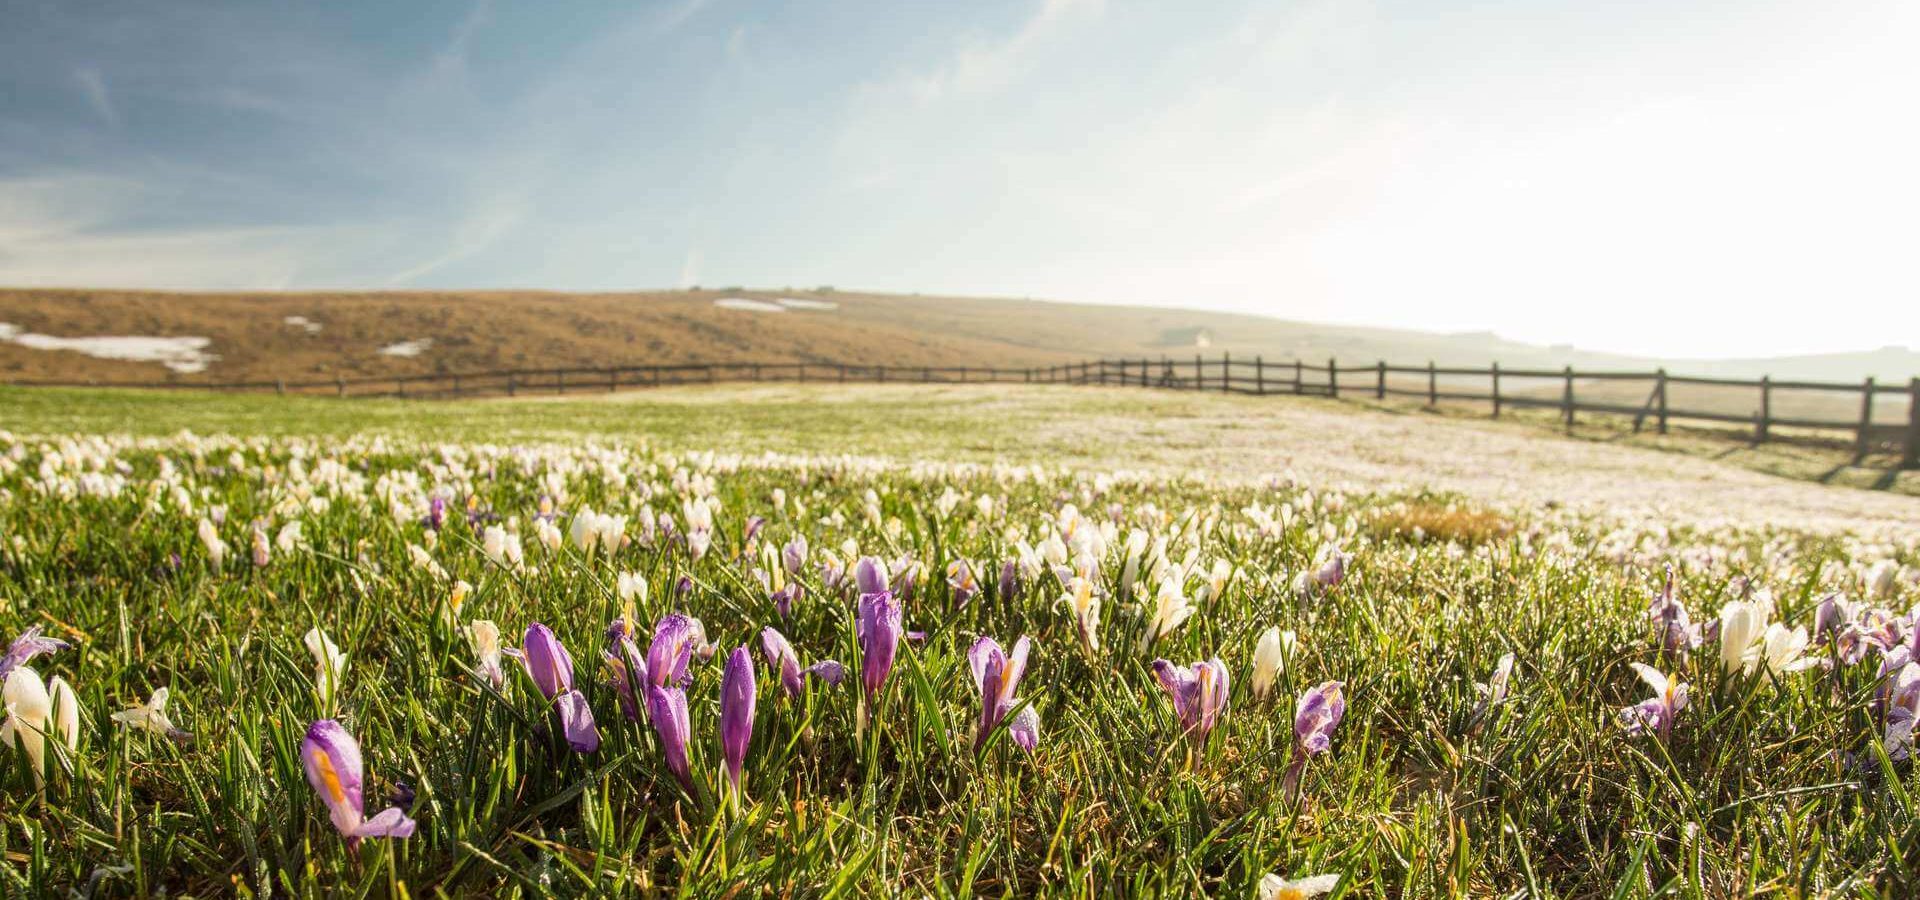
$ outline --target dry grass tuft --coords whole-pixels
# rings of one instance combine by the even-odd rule
[[[1395,539],[1417,543],[1431,542],[1450,543],[1472,546],[1507,537],[1513,530],[1513,524],[1498,514],[1455,500],[1444,501],[1421,499],[1402,502],[1379,512],[1369,520],[1369,528],[1376,537],[1383,539]]]

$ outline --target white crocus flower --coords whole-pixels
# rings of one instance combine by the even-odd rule
[[[303,527],[301,521],[295,520],[287,523],[279,530],[275,538],[275,545],[283,554],[290,553],[303,545]]]
[[[1804,626],[1790,629],[1779,623],[1774,623],[1767,628],[1763,640],[1758,643],[1749,654],[1746,669],[1750,673],[1763,665],[1774,674],[1785,674],[1803,670],[1821,663],[1820,657],[1808,657],[1803,654],[1810,640]]]
[[[617,575],[616,584],[617,597],[626,605],[643,604],[647,602],[650,590],[649,583],[642,574],[634,572],[621,572]]]
[[[523,550],[519,536],[508,532],[500,526],[488,526],[483,533],[482,549],[487,558],[497,566],[504,569],[519,569],[523,559]]]
[[[1748,652],[1762,639],[1767,629],[1768,608],[1758,603],[1745,601],[1731,601],[1722,606],[1720,617],[1721,660],[1726,671],[1730,672],[1746,668]]]
[[[198,521],[197,530],[198,537],[205,547],[208,554],[211,566],[215,569],[223,569],[225,559],[228,552],[228,545],[220,538],[216,526],[208,519],[204,518]]]
[[[46,767],[46,739],[50,735],[73,751],[78,745],[80,710],[75,693],[64,679],[56,676],[49,686],[32,667],[20,666],[13,670],[0,690],[7,715],[6,721],[0,724],[0,746],[9,750],[17,744],[24,749],[39,783],[44,783]]]
[[[1098,631],[1099,627],[1101,602],[1094,590],[1094,584],[1090,578],[1076,576],[1068,580],[1066,592],[1059,602],[1068,607],[1073,616],[1083,646],[1090,654],[1099,651]]]
[[[1155,600],[1155,608],[1142,641],[1142,652],[1146,651],[1159,638],[1171,633],[1187,620],[1194,611],[1183,591],[1179,579],[1174,576],[1161,581]]]
[[[474,620],[468,627],[470,641],[478,662],[474,674],[485,680],[497,690],[503,686],[505,678],[502,666],[502,651],[499,627],[491,620]]]
[[[1251,684],[1255,699],[1265,699],[1279,674],[1284,670],[1286,660],[1292,656],[1296,643],[1296,637],[1293,631],[1282,631],[1277,627],[1270,627],[1258,639],[1254,654],[1254,664]]]
[[[1119,585],[1119,592],[1122,597],[1131,596],[1150,537],[1146,530],[1134,529],[1129,532],[1125,544],[1125,559]]]
[[[1259,887],[1260,900],[1306,900],[1329,893],[1339,882],[1340,876],[1336,874],[1326,874],[1291,880],[1271,872],[1262,878]]]
[[[343,676],[347,663],[347,657],[330,639],[326,634],[316,627],[304,635],[304,644],[315,659],[315,689],[320,706],[325,710],[331,710],[334,696]]]
[[[174,725],[166,711],[170,690],[164,686],[154,690],[149,700],[145,703],[111,715],[111,719],[130,728],[161,734],[177,740],[182,740],[191,736]]]

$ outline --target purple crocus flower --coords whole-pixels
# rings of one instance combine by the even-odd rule
[[[746,523],[742,542],[743,548],[742,555],[747,555],[766,523],[766,518],[757,515],[749,517]]]
[[[721,690],[721,740],[724,760],[732,790],[737,793],[740,788],[741,773],[751,738],[756,700],[756,686],[751,655],[747,646],[741,645],[730,654],[723,672]]]
[[[69,646],[68,642],[42,636],[42,627],[37,625],[28,628],[15,638],[4,655],[0,657],[0,682],[4,682],[6,677],[16,668],[25,664],[36,656],[56,652]]]
[[[964,607],[981,589],[973,564],[963,559],[957,559],[949,563],[947,570],[947,582],[952,593],[953,602],[956,607]]]
[[[1293,757],[1283,781],[1283,790],[1290,796],[1298,796],[1302,776],[1309,759],[1330,749],[1332,733],[1343,718],[1345,710],[1344,685],[1339,681],[1327,681],[1303,693],[1296,703],[1294,726],[1295,742]]]
[[[1306,692],[1297,700],[1294,727],[1297,746],[1308,755],[1317,755],[1330,749],[1332,733],[1343,718],[1346,705],[1343,692],[1344,684],[1339,681],[1328,681]]]
[[[542,623],[533,623],[528,627],[523,639],[522,662],[537,687],[548,700],[552,700],[562,693],[573,690],[573,662],[570,655],[551,630]]]
[[[804,596],[804,587],[799,581],[789,583],[779,590],[774,592],[770,595],[778,613],[784,620],[790,617],[793,603]]]
[[[679,687],[664,687],[650,683],[646,688],[648,712],[660,739],[667,767],[690,795],[694,792],[688,757],[688,742],[690,730],[686,693]]]
[[[1314,573],[1313,580],[1319,586],[1330,589],[1339,586],[1344,579],[1351,555],[1344,552],[1337,546],[1333,546],[1325,563]]]
[[[1631,663],[1635,672],[1654,692],[1654,696],[1640,703],[1621,710],[1622,723],[1629,735],[1655,734],[1663,741],[1669,737],[1677,714],[1687,706],[1689,697],[1689,685],[1652,667],[1637,663]]]
[[[656,624],[646,660],[646,674],[650,684],[684,688],[690,680],[689,666],[695,652],[704,641],[704,634],[696,621],[690,617],[677,613],[665,616]]]
[[[446,520],[446,499],[440,496],[436,496],[429,499],[429,513],[422,523],[428,529],[437,531],[443,528]]]
[[[1656,623],[1663,646],[1670,652],[1678,652],[1699,647],[1704,639],[1701,627],[1692,623],[1687,608],[1676,598],[1672,568],[1668,567],[1663,589],[1653,597],[1646,616]]]
[[[885,564],[875,557],[861,557],[853,566],[853,575],[857,590],[862,597],[866,595],[886,593],[890,590]]]
[[[648,684],[646,662],[629,634],[623,634],[612,641],[610,649],[602,651],[603,660],[609,673],[609,682],[618,696],[623,715],[630,721],[639,722],[644,714],[644,687]]]
[[[308,779],[328,809],[332,823],[346,839],[350,848],[356,847],[362,838],[405,838],[413,835],[416,825],[399,807],[389,807],[369,819],[365,817],[363,795],[363,765],[359,743],[337,722],[329,719],[314,722],[308,730],[300,748],[301,759]]]
[[[976,752],[983,748],[990,734],[1020,702],[1016,696],[1019,683],[1023,676],[1031,644],[1030,639],[1023,635],[1015,643],[1011,653],[1006,653],[993,638],[982,636],[967,651],[971,673],[982,699],[982,711],[975,743]],[[1030,751],[1037,742],[1037,733],[1015,734],[1015,741]],[[1009,725],[1010,732],[1037,726],[1037,718],[1029,720],[1022,715]]]
[[[859,598],[855,631],[863,652],[861,675],[869,702],[876,697],[893,667],[902,631],[902,608],[889,591],[865,592]]]
[[[909,555],[904,555],[894,561],[889,588],[895,596],[904,600],[912,597],[921,568],[919,561]]]
[[[1813,637],[1816,642],[1824,642],[1835,639],[1845,629],[1853,623],[1854,613],[1852,606],[1841,593],[1832,593],[1823,598],[1816,608],[1813,629]]]
[[[1019,568],[1016,560],[1008,559],[1001,568],[999,579],[999,597],[1006,598],[1012,597],[1018,587],[1019,575]]]
[[[526,631],[521,657],[530,676],[543,695],[553,703],[560,716],[563,734],[569,745],[575,752],[588,753],[598,749],[600,739],[591,709],[584,696],[574,686],[572,657],[547,626],[534,622]]]
[[[1229,682],[1228,671],[1222,660],[1198,661],[1190,667],[1177,666],[1164,659],[1156,659],[1151,665],[1157,679],[1170,698],[1185,733],[1197,744],[1203,744],[1227,705]]]
[[[793,646],[779,631],[771,627],[765,627],[762,632],[762,648],[770,669],[774,671],[780,679],[787,696],[791,699],[797,699],[804,693],[805,677],[812,677],[832,685],[838,685],[844,678],[845,670],[841,664],[832,660],[821,661],[803,670]]]
[[[797,535],[782,548],[782,560],[784,567],[789,574],[797,576],[802,572],[809,554],[808,543],[804,535]]]

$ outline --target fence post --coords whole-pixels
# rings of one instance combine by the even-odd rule
[[[461,381],[463,377],[459,374],[454,374],[452,379],[453,385],[453,393],[456,398],[462,396],[462,386]]]
[[[1566,433],[1571,434],[1575,423],[1575,404],[1574,371],[1570,365],[1564,368],[1564,379],[1563,404]]]
[[[798,383],[804,384],[806,380],[806,375],[807,365],[804,361],[797,364],[796,371],[796,379]]]
[[[1377,366],[1377,373],[1376,400],[1384,400],[1386,395],[1386,387],[1387,365],[1384,360],[1379,360]]]
[[[406,395],[404,378],[396,378],[396,396],[404,399]]]
[[[555,369],[556,383],[556,394],[564,394],[565,389],[564,370]]]
[[[838,381],[844,384],[847,380],[847,367],[843,362],[837,365],[838,371]]]
[[[510,398],[516,395],[516,378],[515,373],[509,372],[507,378],[507,393]]]
[[[706,379],[708,384],[713,384],[716,380],[716,375],[717,365],[709,363],[705,367]]]
[[[285,383],[284,378],[276,378],[276,394],[283,395],[285,394]]]
[[[1500,416],[1502,405],[1502,400],[1500,392],[1500,369],[1497,361],[1493,361],[1490,368],[1492,392],[1493,418],[1497,420]]]
[[[1920,376],[1910,380],[1909,391],[1909,419],[1903,456],[1903,468],[1920,468]]]
[[[1428,404],[1429,408],[1436,407],[1438,398],[1437,393],[1437,373],[1436,366],[1433,360],[1429,360],[1428,385]]]
[[[1229,392],[1231,388],[1230,353],[1223,351],[1222,364],[1222,375],[1221,388],[1223,393]]]
[[[1664,368],[1657,369],[1656,398],[1657,432],[1663,435],[1668,434],[1668,375]]]
[[[343,376],[336,375],[336,382],[337,396],[344,398],[346,394],[346,384]]]
[[[1337,359],[1330,356],[1328,365],[1329,385],[1329,396],[1335,399],[1338,399]]]
[[[616,392],[618,388],[619,369],[616,367],[610,367],[608,371],[608,391],[611,393]]]
[[[1304,393],[1304,389],[1303,374],[1304,370],[1303,363],[1300,359],[1296,358],[1293,363],[1294,369],[1294,394],[1299,395]]]
[[[1265,392],[1264,377],[1264,367],[1263,356],[1256,355],[1255,365],[1256,373],[1256,394],[1264,397]]]
[[[1869,445],[1869,431],[1871,427],[1875,386],[1875,379],[1870,376],[1863,381],[1863,396],[1860,421],[1857,432],[1857,440],[1856,457],[1862,457],[1866,455]]]
[[[1756,432],[1756,443],[1765,443],[1769,437],[1771,409],[1771,387],[1769,375],[1763,375],[1760,380],[1760,388],[1761,392],[1759,414]]]
[[[1196,354],[1194,360],[1194,389],[1200,391],[1203,387],[1202,361],[1200,354]]]

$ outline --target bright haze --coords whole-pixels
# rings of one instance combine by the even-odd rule
[[[94,3],[0,1],[0,285],[224,289],[635,288],[695,285],[813,285],[1199,307],[1311,320],[1449,331],[1488,330],[1523,340],[1665,356],[1756,356],[1920,344],[1920,52],[1920,4],[1909,1],[1160,2],[1025,0],[949,3],[563,2]]]

